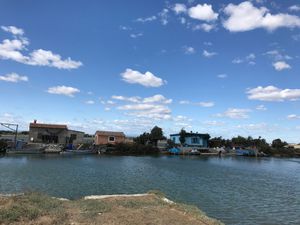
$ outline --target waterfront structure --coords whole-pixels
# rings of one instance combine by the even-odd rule
[[[209,134],[205,134],[197,133],[190,132],[185,134],[185,141],[184,145],[187,146],[204,148],[208,148],[208,141],[210,137]],[[180,135],[179,133],[177,134],[172,134],[170,135],[170,139],[176,144],[181,144],[180,139]]]
[[[289,144],[285,146],[285,148],[289,148],[300,149],[300,144]]]
[[[95,134],[95,145],[102,145],[111,144],[124,143],[125,141],[125,135],[123,132],[105,131],[97,131]]]
[[[57,124],[49,124],[39,123],[38,124],[36,120],[32,123],[30,123],[29,128],[29,142],[42,143],[64,144],[73,144],[75,145],[83,143],[84,134],[85,133],[80,131],[70,130],[68,129],[67,125]]]
[[[256,156],[257,154],[257,150],[253,149],[243,149],[239,148],[235,150],[237,156]]]
[[[168,144],[167,140],[158,140],[157,144],[157,148],[162,151],[167,149],[168,145]]]

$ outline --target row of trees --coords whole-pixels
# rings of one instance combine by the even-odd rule
[[[221,137],[217,137],[211,138],[207,133],[207,139],[209,139],[209,148],[223,147],[230,148],[236,147],[251,148],[256,148],[262,151],[268,151],[272,148],[277,150],[282,149],[287,145],[287,142],[283,141],[280,139],[276,139],[272,141],[271,145],[268,144],[266,140],[260,136],[258,138],[254,138],[250,136],[246,137],[240,136],[234,137],[231,139],[225,139]],[[160,140],[167,140],[167,139],[163,134],[163,129],[155,125],[150,132],[145,132],[134,139],[135,143],[143,145],[150,145],[157,146],[157,142]],[[188,133],[182,128],[179,134],[180,135],[179,140],[182,146],[185,144],[186,137]],[[169,145],[170,146],[174,145],[171,140],[168,140]]]
[[[235,137],[231,138],[233,139],[224,139],[221,137],[216,137],[209,140],[209,147],[213,148],[218,147],[230,147],[228,148],[237,147],[243,147],[247,148],[248,147],[264,149],[263,148],[271,147],[277,149],[283,148],[283,147],[287,145],[287,142],[283,141],[280,139],[276,139],[272,141],[271,146],[268,144],[266,140],[260,137],[256,139],[250,136],[246,137],[239,136]]]
[[[135,138],[134,137],[134,142],[139,144],[146,145],[151,144],[155,146],[157,146],[157,142],[160,140],[166,140],[167,138],[163,135],[163,131],[161,127],[156,126],[151,129],[150,133],[146,132],[145,132],[139,136]]]

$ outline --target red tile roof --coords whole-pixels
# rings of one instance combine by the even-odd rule
[[[68,129],[67,126],[68,125],[53,124],[48,124],[34,123],[30,123],[30,128],[44,128],[59,129]]]
[[[119,132],[107,131],[96,131],[96,135],[111,136],[121,136],[125,137],[125,134],[123,132]]]

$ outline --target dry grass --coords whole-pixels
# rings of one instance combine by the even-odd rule
[[[177,225],[205,225],[222,224],[219,222],[209,218],[202,213],[198,208],[180,204],[170,204],[162,200],[162,195],[152,194],[141,197],[116,197],[97,200],[89,200],[63,201],[40,194],[34,193],[29,193],[21,196],[9,197],[0,197],[0,224],[16,224],[20,225],[31,224],[71,224],[76,225],[89,224],[122,225],[164,225],[168,224]]]

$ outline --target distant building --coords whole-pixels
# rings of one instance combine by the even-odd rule
[[[121,143],[125,142],[125,134],[122,132],[104,131],[97,131],[95,134],[95,144],[97,145],[114,144]]]
[[[185,140],[185,141],[184,145],[189,146],[195,147],[208,148],[208,141],[210,137],[208,134],[204,134],[189,132],[191,133],[186,133]],[[175,144],[181,144],[180,139],[180,134],[172,134],[171,133],[170,138]]]
[[[134,142],[134,141],[133,137],[125,137],[125,143],[129,144],[133,144]]]
[[[168,148],[168,144],[167,140],[158,140],[157,144],[157,148],[160,150],[166,150]]]
[[[289,148],[300,149],[300,144],[291,144],[291,143],[287,145],[284,147]]]
[[[66,144],[80,144],[83,142],[84,132],[77,131],[68,129],[67,125],[53,124],[47,124],[39,123],[38,124],[36,120],[32,123],[30,123],[29,128],[29,140],[30,142],[43,143]]]

